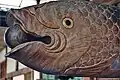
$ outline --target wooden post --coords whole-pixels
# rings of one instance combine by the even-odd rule
[[[32,71],[33,72],[29,72],[25,74],[24,75],[24,80],[34,80],[34,72]]]

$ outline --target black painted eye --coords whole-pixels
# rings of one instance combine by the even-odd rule
[[[73,26],[73,20],[69,18],[64,18],[63,21],[63,25],[67,28],[72,28]]]

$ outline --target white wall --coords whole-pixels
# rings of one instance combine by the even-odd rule
[[[24,80],[24,75],[20,75],[20,76],[13,77],[13,80]]]
[[[36,71],[34,71],[34,80],[40,79],[40,73]]]
[[[7,73],[14,72],[16,68],[15,69],[16,61],[10,58],[7,58]]]
[[[0,7],[11,8],[19,8],[20,2],[21,4],[21,0],[0,0],[0,3],[2,3],[0,5]],[[24,7],[34,5],[36,5],[36,0],[23,0],[21,6],[20,7]],[[40,3],[42,3],[52,1],[57,1],[55,0],[41,0]],[[1,5],[2,4],[3,4],[5,5]]]
[[[19,69],[25,68],[26,66],[19,62]]]
[[[43,3],[51,1],[58,1],[56,0],[41,0],[40,3]]]
[[[8,73],[12,72],[16,70],[16,60],[9,58],[7,58],[7,73]],[[26,66],[20,63],[19,62],[19,67],[17,68],[22,69],[26,67]]]

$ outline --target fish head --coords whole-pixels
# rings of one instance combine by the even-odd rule
[[[53,74],[64,74],[67,69],[76,65],[80,66],[80,61],[79,60],[82,54],[83,55],[87,52],[90,46],[90,39],[91,35],[89,27],[90,25],[89,20],[84,18],[84,14],[80,11],[78,6],[75,4],[79,4],[71,1],[63,2],[65,1],[54,1],[56,2],[51,2],[27,7],[20,9],[16,9],[10,10],[7,16],[7,24],[11,27],[9,28],[8,28],[5,34],[5,41],[8,46],[12,48],[10,52],[6,54],[6,56],[14,59],[19,61],[25,65],[31,68],[41,72]]]

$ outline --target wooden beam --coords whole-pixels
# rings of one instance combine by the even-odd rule
[[[9,78],[17,76],[28,73],[34,70],[30,69],[31,68],[24,68],[17,71],[13,72],[7,74],[6,78]]]

